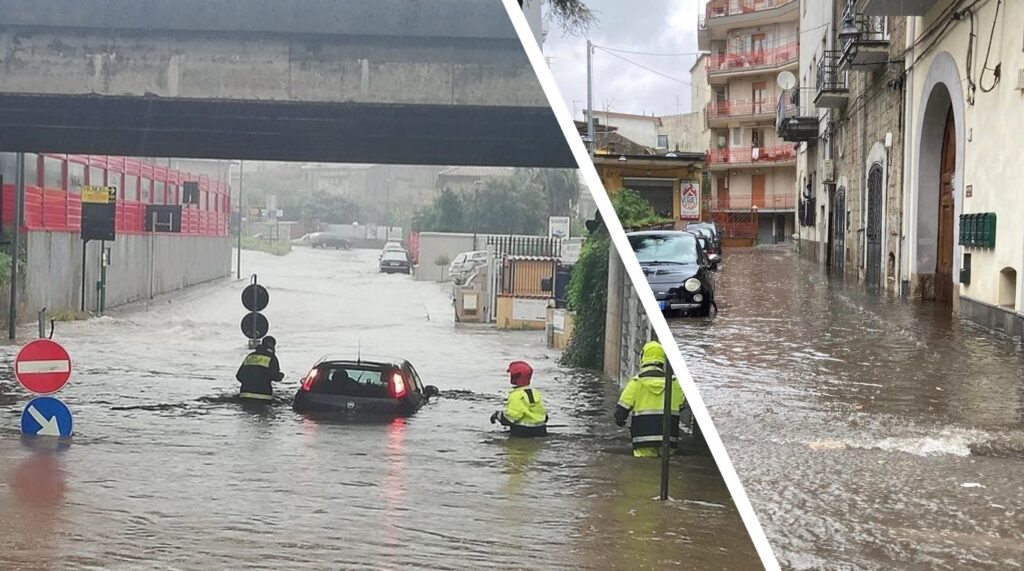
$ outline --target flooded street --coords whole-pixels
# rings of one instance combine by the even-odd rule
[[[673,320],[671,327],[753,505],[784,567],[799,569],[1010,569],[1024,567],[1024,351],[1019,343],[957,319],[930,304],[911,304],[870,295],[857,286],[831,282],[815,266],[788,249],[728,250],[716,284],[720,315],[712,321]]]
[[[9,363],[17,347],[2,346],[5,364],[0,389],[0,569],[217,569],[221,568],[640,569],[747,569],[759,567],[754,551],[710,456],[690,455],[674,459],[671,503],[657,503],[658,466],[629,456],[628,433],[611,423],[617,389],[591,375],[558,367],[557,352],[543,348],[543,333],[454,325],[448,286],[377,273],[377,251],[357,250],[337,252],[300,249],[282,258],[245,251],[242,274],[256,272],[271,294],[267,315],[286,379],[277,389],[278,404],[265,413],[248,411],[235,401],[235,371],[247,349],[237,324],[244,313],[238,298],[244,283],[224,281],[122,309],[88,322],[58,323],[55,337],[70,350],[76,372],[60,395],[75,415],[76,435],[71,446],[53,452],[29,445],[18,435],[17,420],[29,396],[12,380]],[[292,411],[288,401],[312,363],[325,354],[352,356],[362,353],[404,357],[416,366],[425,383],[439,386],[442,396],[410,418],[389,423],[347,423],[309,419]],[[504,368],[515,358],[530,361],[551,414],[552,436],[539,441],[511,441],[487,420],[509,389]],[[986,489],[952,492],[975,495],[997,492],[998,482],[985,478]]]

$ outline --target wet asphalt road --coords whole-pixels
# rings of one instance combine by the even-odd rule
[[[721,312],[714,320],[672,320],[671,327],[750,499],[784,567],[799,569],[1013,569],[1024,566],[1024,353],[1018,342],[950,317],[948,310],[877,297],[857,286],[830,281],[822,272],[787,249],[730,250],[718,275],[716,298]]]
[[[481,569],[757,569],[753,548],[710,456],[676,457],[670,503],[657,503],[658,465],[629,457],[627,434],[610,423],[617,389],[587,373],[560,368],[537,332],[501,332],[488,327],[455,325],[446,286],[376,272],[376,251],[297,251],[282,258],[245,252],[244,272],[257,272],[272,294],[267,314],[287,378],[279,391],[281,403],[266,412],[248,411],[235,401],[234,371],[247,350],[239,330],[241,282],[224,281],[122,309],[86,322],[58,324],[56,337],[70,349],[77,371],[61,394],[76,416],[77,437],[63,450],[48,450],[19,438],[16,421],[28,397],[11,378],[9,364],[17,347],[0,347],[5,364],[0,390],[0,569],[323,569]],[[417,367],[425,383],[439,386],[443,396],[409,419],[387,423],[357,423],[310,419],[292,412],[286,402],[311,364],[324,353],[351,355],[360,347],[364,353],[405,356]],[[556,433],[543,441],[512,441],[486,420],[506,394],[505,366],[513,359],[527,359],[536,367],[535,385],[544,392]]]

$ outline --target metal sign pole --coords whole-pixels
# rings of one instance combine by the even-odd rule
[[[81,268],[82,272],[81,287],[81,311],[84,313],[86,309],[86,284],[87,282],[86,277],[87,257],[86,253],[87,249],[88,239],[83,239],[82,244],[82,263]]]
[[[661,453],[661,482],[660,499],[664,501],[668,499],[669,476],[669,463],[672,417],[672,396],[674,385],[671,365],[666,358],[665,373],[665,382],[663,415]]]
[[[20,235],[25,187],[25,153],[17,153],[16,157],[17,163],[15,185],[13,236],[11,250],[10,303],[8,321],[9,339],[14,340],[16,336],[18,267],[20,246]]]
[[[238,207],[237,248],[236,279],[241,280],[241,262],[242,240],[242,198],[244,175],[244,161],[240,161],[239,166],[240,169],[239,184]]]

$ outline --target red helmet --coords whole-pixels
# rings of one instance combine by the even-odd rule
[[[510,381],[512,385],[519,387],[529,385],[532,378],[533,370],[531,366],[524,361],[514,361],[509,364],[507,371],[510,375]]]

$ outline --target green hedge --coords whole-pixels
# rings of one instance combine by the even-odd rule
[[[572,337],[561,358],[561,363],[566,366],[599,370],[603,369],[604,356],[605,322],[607,311],[607,299],[608,265],[611,240],[607,229],[603,226],[590,236],[583,245],[578,262],[574,265],[567,293],[567,306],[575,315]],[[637,192],[627,189],[622,189],[612,196],[612,204],[623,227],[638,227],[664,222],[649,204],[641,198]]]

